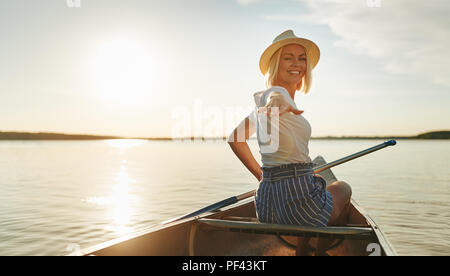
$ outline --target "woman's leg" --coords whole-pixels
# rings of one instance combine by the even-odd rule
[[[326,187],[328,191],[332,195],[333,204],[332,213],[328,225],[331,226],[335,226],[342,225],[346,223],[345,219],[348,214],[350,204],[351,200],[352,191],[350,185],[343,181],[337,181]]]
[[[350,185],[343,181],[336,181],[327,187],[327,191],[331,194],[333,202],[332,213],[327,226],[344,226],[347,224],[347,220],[350,208],[351,199],[352,191]],[[324,255],[329,246],[333,240],[329,239],[319,239],[316,250],[316,255]]]

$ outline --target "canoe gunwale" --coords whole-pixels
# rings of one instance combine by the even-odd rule
[[[373,229],[365,227],[314,227],[290,225],[272,224],[255,222],[236,221],[204,218],[198,220],[199,223],[203,223],[213,227],[224,229],[234,232],[238,232],[260,234],[283,236],[316,237],[314,238],[346,239],[376,241]]]
[[[392,245],[389,241],[384,233],[374,220],[371,217],[363,208],[359,206],[357,202],[352,198],[352,204],[357,210],[357,211],[361,213],[361,215],[365,217],[367,221],[374,231],[374,233],[376,236],[381,248],[382,248],[386,256],[397,256],[397,253]]]

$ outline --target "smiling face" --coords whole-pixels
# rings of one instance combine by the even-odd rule
[[[278,84],[290,86],[298,86],[301,82],[306,73],[306,52],[304,47],[300,45],[296,44],[288,44],[282,48],[282,50],[278,68],[278,73],[276,79],[276,81]]]

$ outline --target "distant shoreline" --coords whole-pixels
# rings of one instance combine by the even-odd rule
[[[181,138],[159,137],[149,137],[145,138],[113,136],[87,135],[79,134],[67,134],[59,133],[39,132],[35,133],[29,132],[0,132],[0,141],[3,140],[96,140],[119,139],[137,139],[161,141],[173,141],[188,140],[197,141],[220,140],[226,141],[227,137],[187,137]],[[310,139],[317,140],[345,140],[368,139],[450,139],[450,131],[434,131],[432,132],[428,132],[413,136],[335,136],[313,137]],[[255,137],[250,139],[256,139]]]

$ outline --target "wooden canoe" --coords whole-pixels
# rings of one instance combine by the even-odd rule
[[[259,223],[256,218],[253,197],[218,211],[177,221],[125,237],[106,242],[81,251],[81,255],[93,255],[97,256],[110,255],[116,255],[179,256],[266,256],[295,255],[295,244],[299,236],[310,237],[310,253],[314,255],[314,248],[318,240],[324,238],[333,240],[326,254],[333,255],[339,255],[366,256],[370,255],[387,256],[396,255],[395,251],[381,230],[365,211],[352,199],[351,213],[349,219],[349,224],[345,227],[308,227]],[[319,174],[326,179],[328,185],[337,180],[332,171],[329,169]],[[319,155],[313,162],[319,165],[325,164],[325,160]]]

